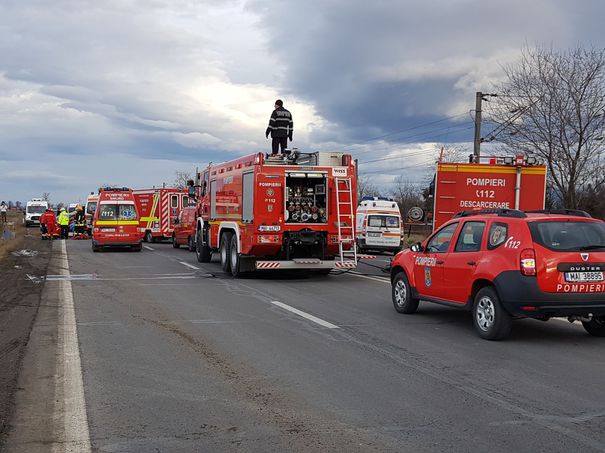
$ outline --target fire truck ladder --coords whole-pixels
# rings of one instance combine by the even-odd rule
[[[341,263],[350,262],[357,263],[357,253],[355,245],[355,235],[354,214],[353,197],[351,183],[350,179],[335,178],[336,188],[336,197],[339,255],[337,258]],[[351,244],[351,250],[345,250],[344,248],[345,244]]]

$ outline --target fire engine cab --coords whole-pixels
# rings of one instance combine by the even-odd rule
[[[174,231],[175,221],[179,214],[182,208],[188,206],[188,196],[186,192],[177,188],[167,188],[140,189],[132,190],[140,217],[139,229],[144,235],[144,240],[150,243],[158,240],[171,239]]]
[[[142,247],[141,241],[143,234],[139,230],[139,215],[136,208],[134,196],[131,189],[125,188],[112,188],[108,187],[100,189],[98,205],[93,218],[92,251],[97,252],[102,247],[129,247],[136,251],[141,251]]]
[[[348,153],[332,152],[300,153],[296,150],[288,154],[271,156],[260,153],[250,155],[231,161],[211,166],[196,174],[196,182],[190,181],[190,195],[197,200],[195,244],[198,262],[210,262],[212,252],[219,252],[222,269],[236,276],[243,272],[271,269],[310,269],[326,274],[336,268],[350,269],[357,265],[357,256],[354,244],[356,193],[356,164]]]

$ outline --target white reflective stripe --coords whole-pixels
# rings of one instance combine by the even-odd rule
[[[113,205],[117,204],[128,205],[135,205],[135,202],[130,200],[103,200],[105,201],[101,201],[100,204],[109,204]]]

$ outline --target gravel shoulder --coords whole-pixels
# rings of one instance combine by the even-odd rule
[[[21,230],[21,234],[10,243],[6,243],[0,261],[0,364],[0,386],[3,390],[0,394],[0,451],[10,429],[10,420],[14,410],[14,399],[23,357],[38,310],[44,285],[44,280],[38,278],[46,275],[50,257],[51,246],[50,242],[41,241],[37,228],[26,230]],[[14,256],[10,249],[33,251],[35,256]]]

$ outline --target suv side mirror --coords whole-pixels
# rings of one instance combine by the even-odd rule
[[[175,225],[180,223],[180,221],[178,217],[175,217],[173,220],[173,224],[175,224]]]
[[[413,252],[422,252],[425,250],[420,242],[417,243],[412,245],[410,248]]]

